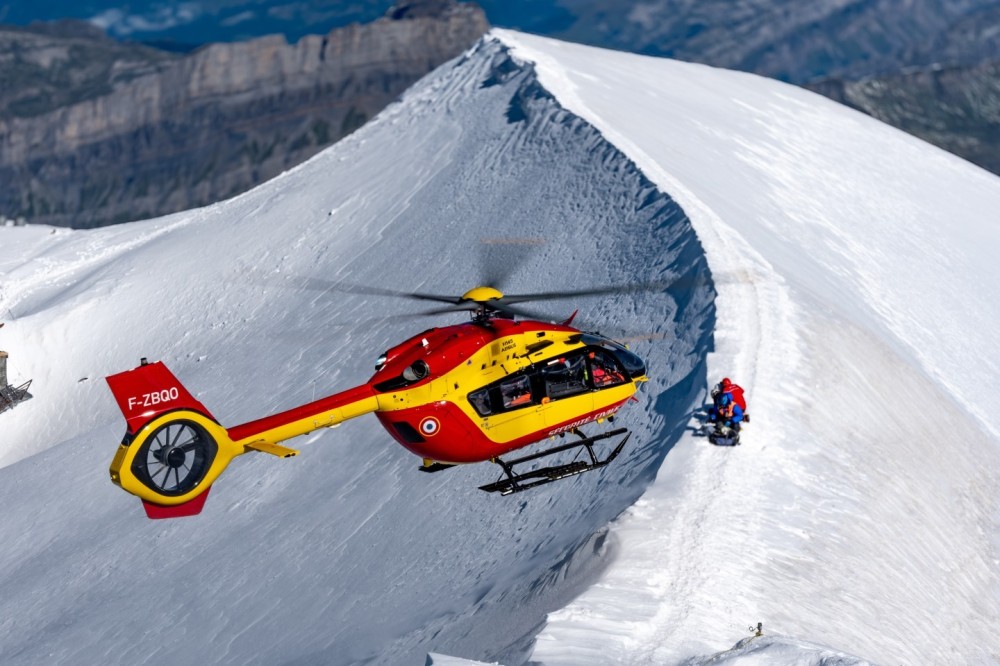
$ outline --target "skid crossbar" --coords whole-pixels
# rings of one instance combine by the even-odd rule
[[[502,496],[519,492],[564,478],[603,467],[611,462],[620,453],[631,434],[625,427],[587,438],[578,430],[574,431],[581,439],[530,455],[507,461],[497,458],[492,460],[503,469],[506,478],[479,488],[487,492],[499,492]],[[566,464],[540,468],[520,473],[515,472],[514,466],[535,460],[568,450],[583,447],[587,452],[590,460],[580,460]],[[593,449],[593,443],[606,439],[621,436],[625,435],[604,461],[599,459]]]

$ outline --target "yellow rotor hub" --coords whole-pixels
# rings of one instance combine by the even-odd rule
[[[462,297],[462,301],[470,301],[480,303],[484,303],[491,300],[498,300],[503,298],[503,293],[493,287],[481,286],[467,291]]]

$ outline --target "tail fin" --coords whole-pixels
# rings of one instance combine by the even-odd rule
[[[211,486],[209,486],[204,492],[193,499],[179,505],[170,506],[166,506],[154,503],[144,499],[142,503],[148,518],[155,520],[193,516],[199,514],[202,510],[207,499]]]
[[[212,484],[234,457],[245,450],[235,446],[204,405],[192,396],[162,362],[149,364],[143,358],[140,367],[105,378],[127,422],[127,432],[109,468],[112,482],[141,499],[149,519],[170,518],[197,515],[202,509]]]
[[[163,413],[179,409],[186,409],[197,412],[214,421],[215,420],[207,409],[187,391],[181,383],[161,361],[149,365],[144,357],[140,366],[132,370],[109,376],[106,380],[126,420],[129,433],[135,433],[145,425]]]

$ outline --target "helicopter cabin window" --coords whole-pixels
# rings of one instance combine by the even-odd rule
[[[573,355],[552,360],[542,367],[542,376],[545,386],[546,394],[550,399],[555,400],[568,397],[582,393],[589,389],[586,380],[586,365],[584,355],[580,354]]]
[[[593,386],[597,389],[607,388],[625,383],[627,376],[617,359],[609,352],[603,349],[591,349],[587,354]]]
[[[468,396],[470,402],[480,416],[487,416],[517,409],[536,404],[532,389],[531,375],[524,374],[507,378],[490,386],[471,393]]]
[[[526,375],[513,378],[501,382],[500,387],[503,409],[508,410],[532,404],[532,399],[530,378]]]
[[[489,392],[488,388],[484,388],[469,394],[469,401],[480,416],[487,416],[493,413],[490,405]]]

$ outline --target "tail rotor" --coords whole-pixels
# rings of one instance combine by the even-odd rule
[[[226,431],[203,405],[190,394],[162,362],[150,364],[143,358],[140,367],[107,377],[107,381],[126,420],[127,431],[109,469],[112,482],[141,499],[150,518],[164,518],[194,515],[200,512],[213,482],[236,456],[244,452],[244,447],[235,445]]]

